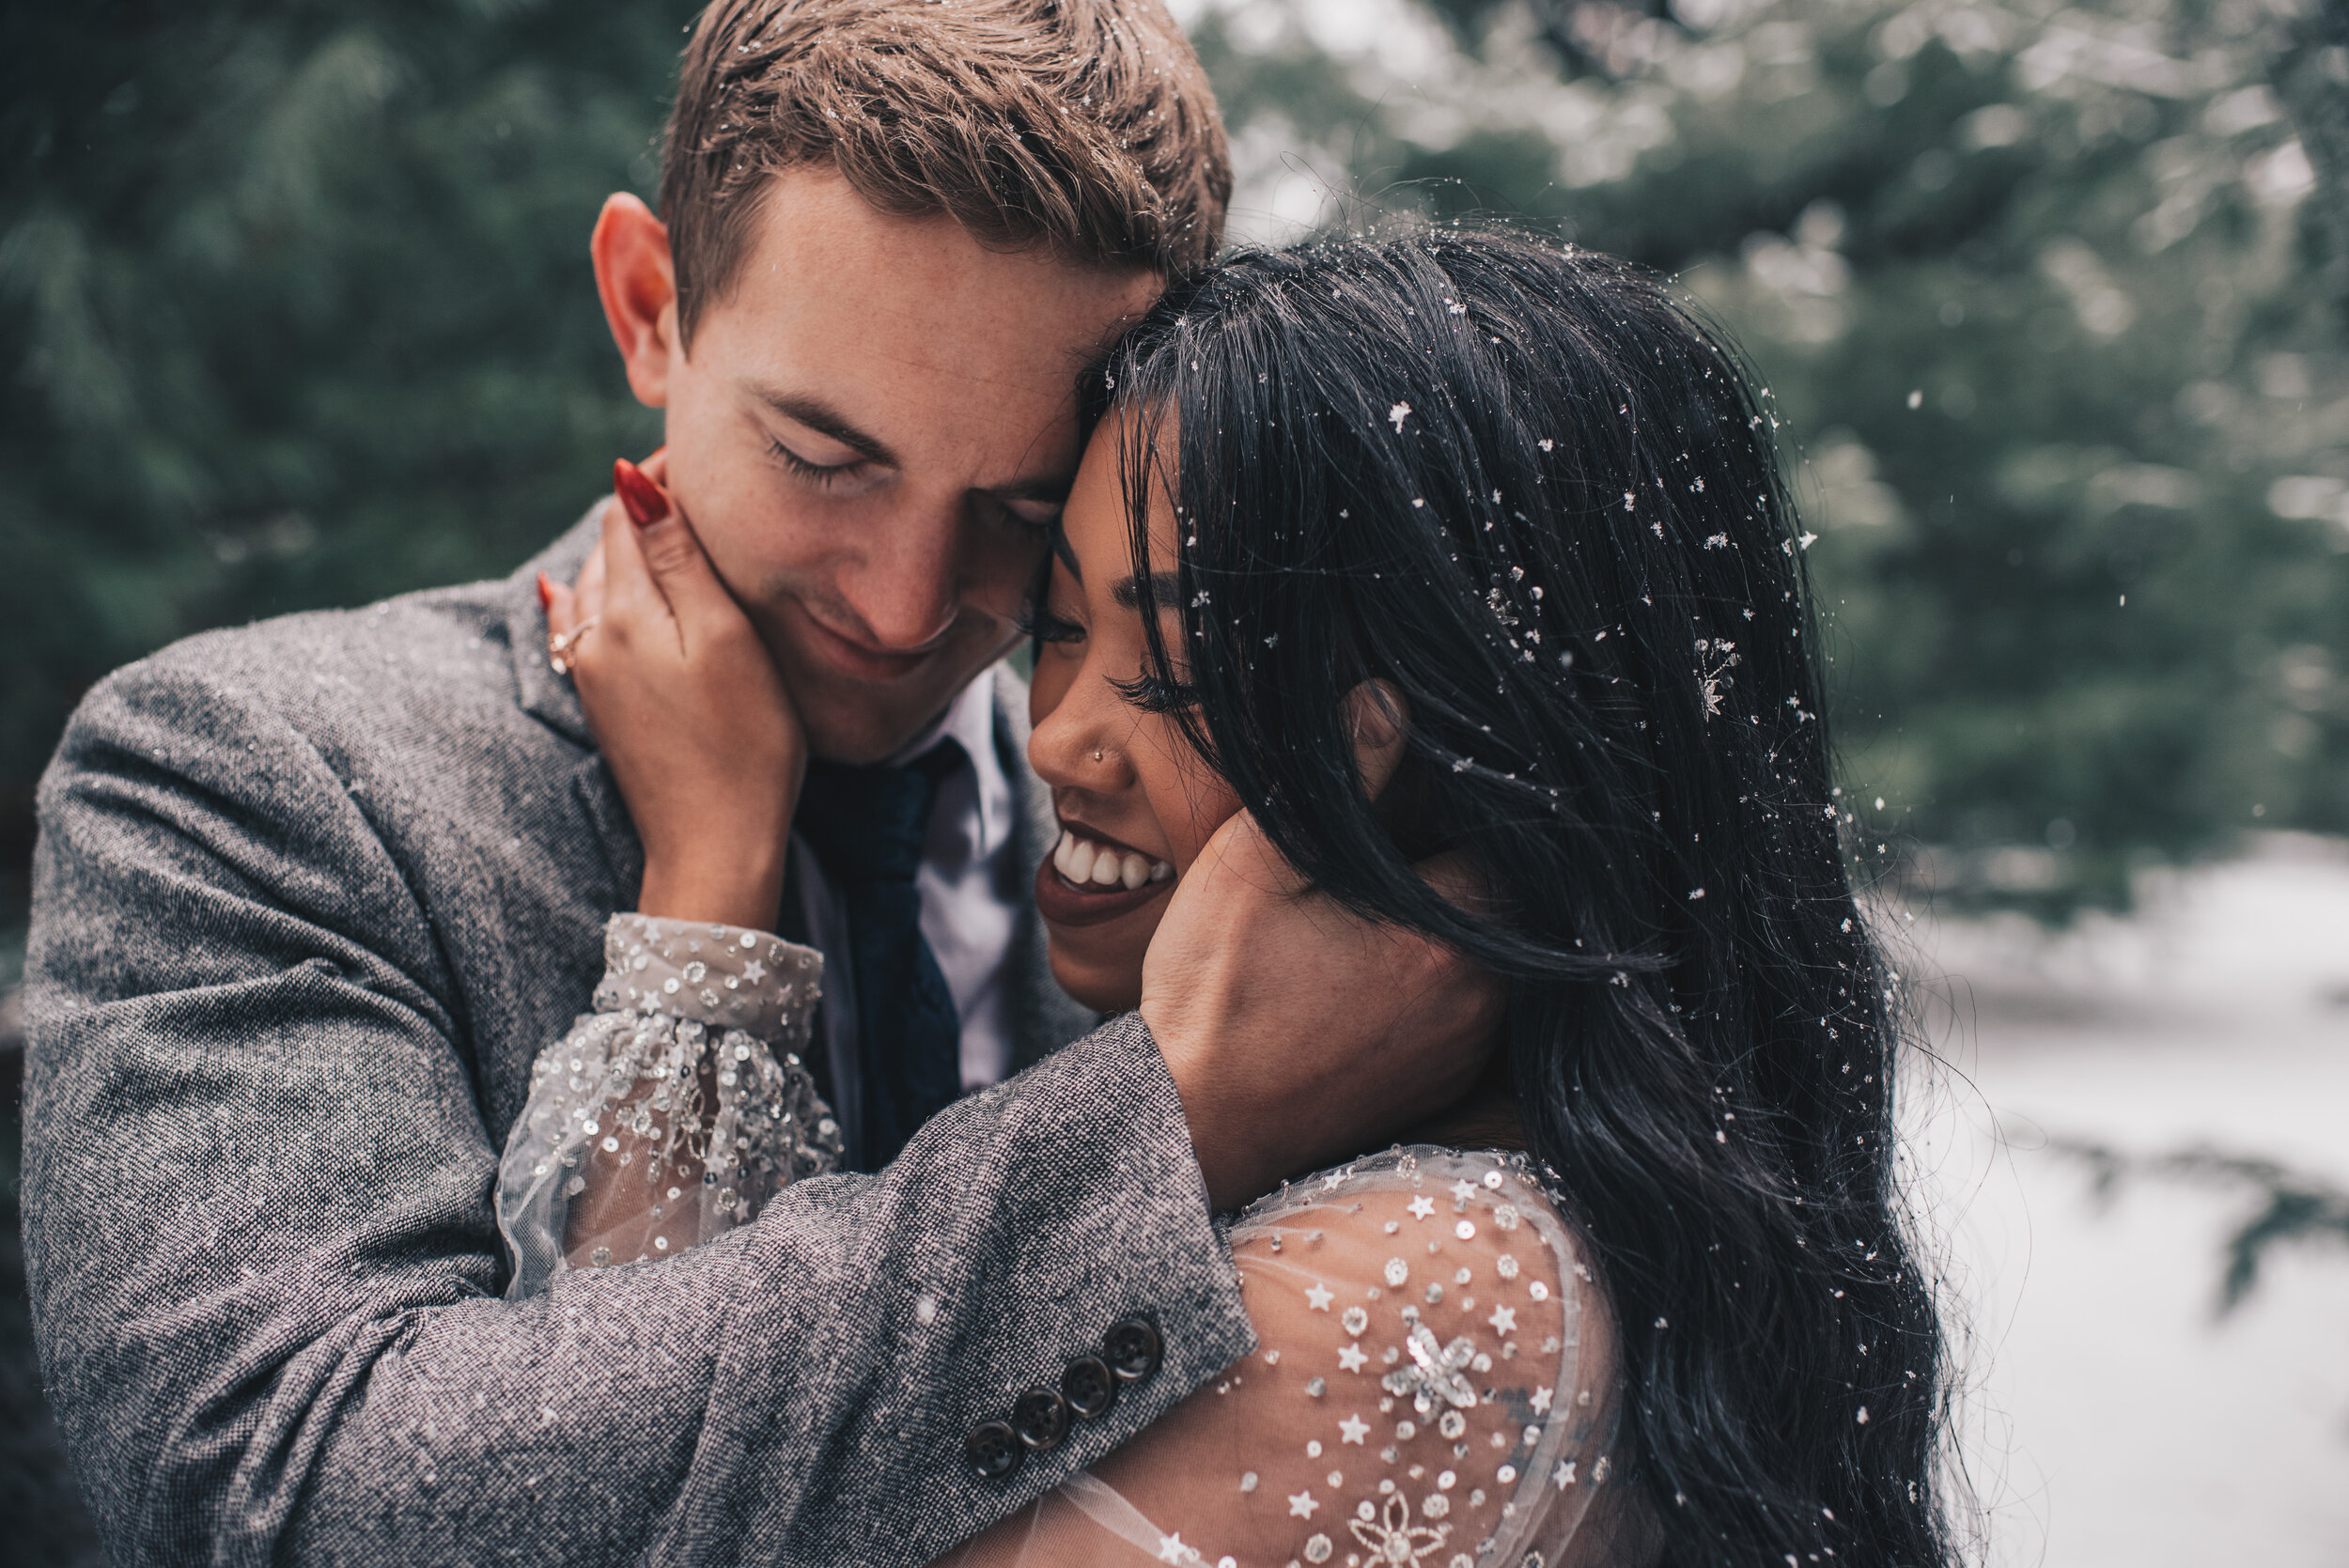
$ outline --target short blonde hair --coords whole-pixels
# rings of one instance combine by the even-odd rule
[[[1016,248],[1041,246],[1081,264],[1145,266],[1173,278],[1202,269],[1220,246],[1232,177],[1220,111],[1193,51],[1159,0],[716,0],[700,17],[684,55],[663,157],[660,209],[670,232],[682,331],[730,287],[772,175],[826,158],[878,210],[910,216],[949,214],[981,240]]]

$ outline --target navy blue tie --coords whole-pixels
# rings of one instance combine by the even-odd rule
[[[889,1163],[926,1121],[957,1098],[961,1090],[958,1013],[946,981],[919,925],[920,903],[916,883],[939,782],[967,761],[963,747],[949,737],[909,766],[855,766],[811,760],[795,819],[845,907],[856,1005],[863,1115],[856,1164],[872,1172]]]

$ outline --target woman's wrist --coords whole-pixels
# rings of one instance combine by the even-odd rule
[[[778,922],[784,879],[784,859],[780,852],[768,856],[743,854],[723,863],[700,864],[649,855],[636,911],[646,916],[738,926],[761,931],[772,930]]]

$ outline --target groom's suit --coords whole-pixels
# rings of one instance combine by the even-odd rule
[[[195,637],[109,676],[83,704],[44,782],[30,955],[24,1193],[30,1281],[47,1383],[81,1480],[116,1561],[919,1563],[1109,1450],[1248,1349],[1252,1336],[1166,1067],[1136,1017],[1045,1054],[1082,1025],[1046,974],[1032,910],[1014,955],[1017,1078],[955,1104],[881,1175],[820,1178],[786,1189],[756,1222],[670,1261],[567,1275],[548,1297],[507,1303],[490,1198],[498,1151],[527,1094],[531,1059],[582,1010],[600,970],[605,916],[634,906],[642,852],[568,686],[548,672],[533,572],[568,577],[592,536],[585,523],[510,579]],[[1052,1388],[1121,1324],[1111,1360],[1155,1373],[1002,1479],[983,1480],[965,1441],[1029,1388]],[[997,739],[1035,810],[1018,707],[1004,704]],[[1028,863],[1050,845],[1049,820],[1031,820]]]

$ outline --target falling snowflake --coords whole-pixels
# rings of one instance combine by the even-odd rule
[[[1407,402],[1399,401],[1390,409],[1387,418],[1393,424],[1397,435],[1401,434],[1406,421],[1412,411],[1410,405]]]

